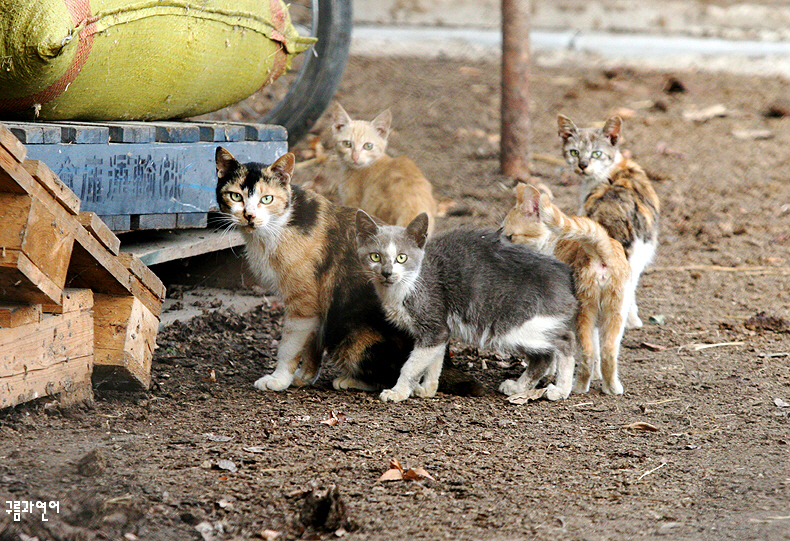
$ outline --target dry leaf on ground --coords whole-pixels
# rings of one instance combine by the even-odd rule
[[[328,418],[319,422],[326,425],[330,426],[334,426],[340,423],[345,422],[348,420],[347,416],[342,413],[338,413],[331,410],[329,418]]]
[[[405,480],[411,480],[416,481],[426,479],[436,480],[436,479],[423,468],[419,467],[405,469],[400,463],[397,458],[392,458],[390,461],[390,468],[385,473],[381,475],[377,482]]]

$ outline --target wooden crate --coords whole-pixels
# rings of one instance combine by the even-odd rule
[[[94,341],[93,294],[89,289],[66,289],[63,294],[60,306],[49,305],[60,313],[42,314],[42,306],[0,307],[0,322],[7,324],[0,329],[0,409],[43,397],[56,397],[63,406],[85,401],[91,401],[93,396],[91,383],[94,355],[93,345]]]
[[[159,323],[159,319],[136,296],[119,296],[100,294],[94,294],[94,340],[95,364],[93,378],[94,385],[101,388],[148,389],[151,381],[150,374],[152,358]]]
[[[63,207],[56,205],[47,205],[38,198],[28,194],[0,193],[0,209],[2,209],[3,223],[0,229],[0,301],[36,303],[53,302],[58,304],[66,278],[73,247],[76,223]]]

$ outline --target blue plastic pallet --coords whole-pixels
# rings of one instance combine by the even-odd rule
[[[216,146],[225,146],[238,160],[271,163],[288,150],[286,130],[280,126],[258,124],[187,122],[77,122],[37,123],[0,121],[26,145],[28,158],[43,161],[80,197],[82,210],[95,212],[116,232],[136,230],[195,228],[206,227],[207,213],[217,210],[215,198],[216,178],[214,155]]]

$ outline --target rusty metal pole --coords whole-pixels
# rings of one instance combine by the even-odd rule
[[[529,157],[531,130],[529,114],[529,86],[530,64],[529,23],[530,0],[502,0],[502,44],[500,161],[501,173],[512,178],[525,181],[530,178]]]

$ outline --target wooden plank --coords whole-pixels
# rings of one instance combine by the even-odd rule
[[[89,124],[63,123],[62,138],[62,143],[79,144],[94,144],[105,145],[109,143],[109,128],[105,126],[100,126]]]
[[[40,323],[42,318],[42,304],[33,304],[31,305],[0,305],[0,328],[18,327],[23,325]]]
[[[114,232],[126,232],[131,230],[131,215],[99,215],[103,222]]]
[[[0,247],[22,251],[36,267],[61,289],[64,285],[73,245],[75,223],[72,217],[67,214],[63,208],[56,204],[51,205],[56,212],[51,212],[45,202],[33,196],[0,193],[0,206],[4,214],[3,227],[0,227]],[[43,195],[51,200],[48,193]]]
[[[64,183],[55,174],[44,162],[37,160],[25,160],[23,166],[28,173],[42,184],[47,191],[69,211],[72,215],[78,215],[80,208],[80,200],[74,192]]]
[[[62,286],[57,285],[50,279],[20,250],[8,249],[0,249],[0,301],[15,303],[23,302],[28,304],[47,303],[61,303]]]
[[[94,302],[94,296],[92,290],[88,289],[71,288],[63,289],[62,302],[58,304],[43,304],[42,307],[43,312],[50,313],[62,314],[62,313],[92,309]]]
[[[6,127],[18,138],[21,143],[28,144],[54,144],[61,143],[62,139],[62,126],[45,123],[15,122],[6,122]]]
[[[178,230],[151,233],[143,240],[124,242],[124,251],[135,254],[144,263],[149,266],[186,258],[244,245],[244,239],[238,231]]]
[[[133,216],[131,223],[132,229],[175,229],[177,223],[176,214],[170,214],[160,213],[158,214],[144,214]]]
[[[27,151],[25,146],[21,143],[13,133],[0,123],[0,144],[8,153],[12,155],[17,162],[23,162],[25,159]]]
[[[34,179],[28,175],[23,174],[24,170],[14,155],[13,155],[4,147],[0,146],[0,192],[20,194],[29,193]]]
[[[131,274],[116,257],[105,249],[86,229],[79,227],[75,235],[75,242],[71,260],[67,274],[66,283],[69,287],[90,288],[97,292],[118,295],[131,294]]]
[[[200,141],[219,142],[246,141],[246,130],[244,125],[235,124],[219,123],[193,122],[192,124],[199,126]]]
[[[0,408],[10,407],[27,401],[47,396],[57,396],[63,406],[81,401],[92,400],[91,374],[93,369],[94,323],[90,304],[86,309],[70,311],[62,314],[44,316],[40,322],[0,329]]]
[[[150,143],[156,141],[156,131],[154,127],[143,123],[120,123],[115,123],[109,124],[109,133],[111,142],[124,143]]]
[[[127,252],[122,252],[117,255],[126,268],[147,288],[159,299],[164,299],[166,292],[165,286],[156,274],[135,255]]]
[[[97,294],[94,302],[95,364],[93,380],[95,386],[105,388],[140,388],[147,389],[150,385],[150,375],[151,363],[159,322],[158,318],[147,309],[139,299],[131,296],[113,296]]]
[[[94,292],[112,295],[136,295],[150,312],[158,315],[161,310],[162,301],[140,282],[124,264],[120,258],[111,254],[84,228],[78,227],[75,236],[74,247],[66,281],[69,287],[80,287],[91,288]]]
[[[120,241],[104,221],[93,212],[86,212],[84,211],[79,213],[79,221],[109,252],[115,255],[119,254],[120,246]]]
[[[180,122],[153,122],[156,132],[156,141],[166,143],[194,143],[200,141],[200,129],[198,126]]]
[[[15,125],[11,123],[6,123],[5,127],[18,139],[20,143],[27,144],[44,144],[44,131],[42,127],[31,123],[19,125]]]
[[[191,228],[203,228],[207,227],[208,217],[208,213],[178,213],[176,221],[176,228],[180,229]]]

